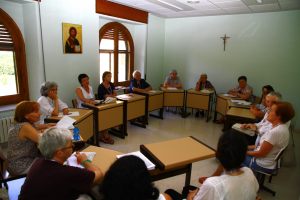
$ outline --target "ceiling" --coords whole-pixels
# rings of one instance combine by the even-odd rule
[[[195,1],[199,3],[188,3],[189,0],[109,0],[112,2],[118,3],[146,11],[155,15],[166,18],[190,17],[195,16],[227,15],[236,14],[257,13],[282,11],[300,9],[300,0],[203,0]]]

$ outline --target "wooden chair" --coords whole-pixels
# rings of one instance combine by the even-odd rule
[[[1,150],[0,153],[0,165],[1,169],[0,182],[0,188],[2,187],[2,183],[7,190],[10,188],[8,188],[8,184],[6,184],[10,181],[16,180],[19,179],[26,177],[26,174],[23,174],[15,176],[11,176],[7,170],[7,160],[5,156]]]
[[[77,99],[72,99],[72,102],[73,108],[78,108],[78,104]]]
[[[269,183],[271,183],[272,179],[272,177],[278,175],[278,172],[280,168],[280,164],[281,158],[286,148],[282,150],[278,153],[278,154],[276,158],[275,157],[276,165],[274,171],[272,173],[268,173],[257,170],[254,170],[255,173],[258,180],[259,185],[261,190],[264,190],[271,193],[274,197],[276,194],[277,193],[273,190],[272,190],[264,185],[265,179],[267,175],[269,178]]]

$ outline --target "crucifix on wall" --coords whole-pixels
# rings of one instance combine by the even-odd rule
[[[226,44],[227,40],[231,37],[226,36],[226,35],[225,33],[224,37],[219,37],[223,40],[224,50],[225,52]]]

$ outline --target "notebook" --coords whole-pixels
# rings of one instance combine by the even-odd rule
[[[66,163],[67,165],[80,168],[85,168],[82,165],[77,162],[77,159],[75,155],[75,151],[67,160]],[[96,154],[96,152],[80,152],[86,154],[87,158],[92,161],[94,157]]]
[[[233,129],[245,134],[250,136],[254,136],[255,135],[255,131],[247,129],[245,129],[241,128],[242,124],[238,123],[237,123],[233,125],[232,128]]]
[[[148,170],[152,170],[155,169],[155,164],[154,164],[145,156],[139,151],[135,151],[137,152],[126,153],[128,154],[117,155],[117,158],[122,158],[120,157],[126,156],[133,155],[138,157],[144,161],[145,165],[146,165]]]

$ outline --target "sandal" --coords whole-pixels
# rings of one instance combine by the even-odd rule
[[[100,141],[101,141],[107,144],[114,144],[114,140],[107,134],[109,133],[102,133],[100,137]]]

